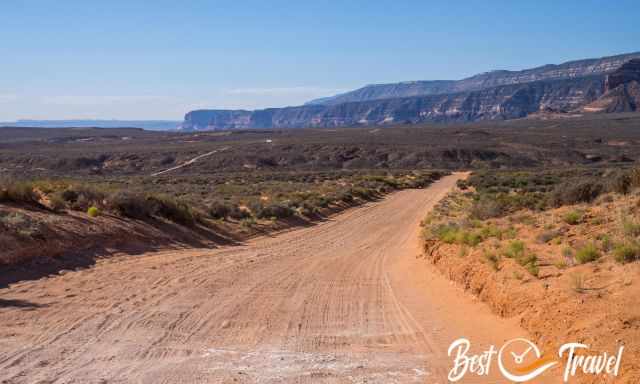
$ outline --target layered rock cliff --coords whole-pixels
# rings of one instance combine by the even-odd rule
[[[585,112],[601,112],[608,113],[637,111],[640,106],[640,59],[635,59],[627,62],[615,71],[607,76],[605,82],[605,92],[603,96],[593,102],[588,104],[581,109]]]
[[[626,62],[635,58],[640,58],[640,52],[601,58],[572,61],[557,65],[547,65],[531,69],[516,71],[499,70],[480,74],[464,79],[456,81],[447,80],[441,81],[418,81],[384,84],[369,85],[353,91],[338,95],[310,101],[306,104],[334,105],[349,102],[364,101],[400,97],[406,97],[465,92],[490,88],[498,86],[517,84],[536,81],[566,79],[595,75],[604,75],[614,71]]]
[[[213,130],[263,128],[331,127],[344,126],[431,122],[468,122],[482,120],[500,120],[520,118],[539,112],[609,112],[636,111],[640,102],[638,87],[640,80],[640,63],[640,53],[607,58],[576,61],[558,65],[551,65],[523,71],[498,71],[482,74],[458,81],[435,81],[398,83],[391,87],[386,85],[367,87],[350,93],[365,101],[335,102],[345,95],[326,99],[321,103],[314,103],[296,107],[274,108],[253,111],[201,110],[188,113],[182,126],[184,130]],[[411,97],[396,97],[407,94]],[[383,94],[391,97],[380,98]],[[422,92],[428,93],[416,96]]]

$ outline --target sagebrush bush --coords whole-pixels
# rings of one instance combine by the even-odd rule
[[[509,243],[503,253],[507,257],[511,258],[518,259],[524,256],[525,248],[525,244],[523,241],[519,240],[514,240],[510,242]]]
[[[597,260],[600,256],[600,253],[596,245],[592,243],[589,243],[576,251],[575,258],[579,264],[583,264]]]
[[[470,217],[481,220],[500,217],[504,215],[507,210],[505,206],[501,202],[496,199],[489,196],[481,196],[480,198],[473,202],[470,213]]]
[[[632,185],[632,179],[630,174],[626,172],[617,172],[610,176],[609,190],[621,194],[627,194],[630,192]]]
[[[640,235],[640,223],[630,218],[625,217],[622,221],[622,226],[623,234],[628,237],[639,237]]]
[[[260,208],[256,214],[257,217],[263,219],[273,218],[280,219],[291,217],[295,214],[295,211],[291,208],[283,204],[273,204]]]
[[[148,197],[147,201],[151,206],[151,213],[167,219],[173,222],[187,226],[193,226],[195,223],[197,218],[195,213],[188,204],[172,197],[162,195],[164,196],[156,196]]]
[[[536,239],[538,243],[543,244],[550,242],[550,241],[559,236],[559,232],[552,230],[546,230],[536,236]]]
[[[107,198],[107,203],[109,208],[115,211],[122,216],[139,219],[145,219],[151,217],[154,212],[154,204],[150,203],[143,195],[135,193],[123,191],[120,191],[113,194]]]
[[[592,202],[596,198],[605,191],[604,185],[600,182],[596,180],[582,180],[584,181],[562,183],[551,193],[551,201],[553,205],[558,206],[569,205]]]
[[[208,207],[208,215],[214,219],[224,219],[228,217],[234,208],[228,203],[217,201],[213,201],[215,202],[210,203]]]
[[[636,242],[626,242],[615,246],[613,251],[615,260],[621,263],[625,263],[632,262],[636,260],[640,259],[640,245]]]
[[[583,221],[584,213],[578,210],[573,210],[571,211],[566,213],[563,217],[564,222],[571,225],[576,225],[582,222]]]

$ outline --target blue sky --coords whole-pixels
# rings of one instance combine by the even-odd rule
[[[581,1],[366,1],[266,1],[151,1],[1,0],[0,5],[0,121],[28,118],[43,119],[97,118],[138,119],[181,119],[186,111],[197,108],[256,108],[302,104],[306,100],[374,83],[424,79],[456,79],[493,69],[518,69],[576,59],[640,51],[640,7],[637,0]]]

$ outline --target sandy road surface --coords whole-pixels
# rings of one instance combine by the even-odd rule
[[[13,383],[365,383],[444,383],[451,362],[445,353],[451,341],[465,335],[476,344],[496,343],[525,334],[514,324],[495,318],[487,309],[438,276],[431,273],[426,262],[416,258],[420,253],[418,224],[432,206],[453,187],[459,175],[444,178],[427,189],[400,191],[379,202],[347,211],[319,225],[287,232],[270,238],[255,239],[244,245],[210,250],[175,251],[114,258],[97,263],[95,267],[35,281],[22,282],[0,291],[0,383]],[[489,383],[503,381],[484,378],[475,382]]]

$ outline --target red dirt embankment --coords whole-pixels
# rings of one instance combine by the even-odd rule
[[[543,212],[520,212],[504,218],[468,224],[471,232],[489,228],[495,233],[502,231],[503,235],[486,239],[474,246],[430,240],[425,248],[426,258],[445,276],[489,305],[493,311],[503,317],[515,320],[533,336],[533,341],[545,351],[556,356],[560,345],[570,342],[579,342],[588,345],[593,353],[616,353],[620,346],[625,345],[619,377],[581,376],[574,378],[572,382],[589,383],[625,383],[634,384],[640,382],[640,262],[622,264],[614,260],[615,244],[622,238],[621,217],[631,217],[638,212],[638,193],[628,196],[604,197],[592,204],[559,208]],[[464,222],[468,209],[464,208],[464,195],[458,192],[446,198],[435,212],[439,211],[442,222]],[[512,257],[505,256],[505,251],[512,242],[523,242],[526,255],[536,255],[538,270],[523,266]],[[582,263],[576,257],[578,250],[592,244],[599,256],[596,260]],[[582,216],[579,223],[568,224],[564,219],[568,212],[581,212]],[[431,216],[425,227],[440,219]]]

